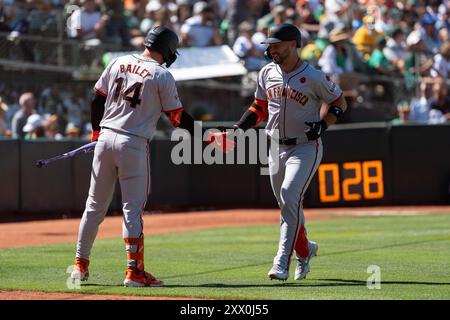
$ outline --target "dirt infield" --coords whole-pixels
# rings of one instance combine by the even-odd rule
[[[206,229],[214,227],[259,225],[279,223],[279,210],[266,209],[262,210],[251,209],[233,210],[211,211],[188,213],[153,214],[146,213],[144,217],[144,233],[148,236],[160,234]],[[65,220],[57,220],[0,224],[0,248],[12,248],[72,242],[76,244],[79,223],[79,219],[67,219]],[[429,213],[442,213],[450,211],[450,206],[434,206],[432,207],[390,207],[358,208],[314,209],[305,209],[306,221],[355,217],[389,215],[417,215]],[[43,299],[50,300],[55,300],[132,299],[192,299],[190,298],[165,298],[99,295],[87,295],[71,293],[48,293],[25,291],[0,291],[0,300],[39,300]],[[122,217],[107,217],[101,225],[97,239],[121,237]]]

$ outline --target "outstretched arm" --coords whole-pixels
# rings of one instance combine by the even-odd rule
[[[200,127],[201,131],[202,134],[200,138],[203,142],[203,137],[206,130],[198,125],[200,124],[195,122],[191,115],[186,112],[181,108],[181,109],[170,111],[165,112],[174,127],[184,129],[190,133],[193,138],[194,136],[195,126]],[[221,132],[219,133],[209,133],[206,141],[208,144],[212,143],[216,149],[226,153],[235,148],[235,144],[232,140],[226,139],[226,132]]]
[[[246,130],[258,124],[263,120],[267,120],[268,112],[267,101],[262,100],[258,99],[255,99],[251,106],[246,111],[242,116],[240,120],[233,126],[235,129],[239,129]]]

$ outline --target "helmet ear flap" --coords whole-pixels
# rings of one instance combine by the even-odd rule
[[[177,58],[177,56],[176,52],[171,54],[170,54],[166,57],[164,57],[165,63],[166,63],[166,67],[168,68],[174,63]]]

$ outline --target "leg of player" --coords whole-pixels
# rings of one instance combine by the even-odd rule
[[[286,170],[280,192],[280,204],[282,220],[280,227],[280,235],[279,248],[276,256],[274,259],[274,266],[269,274],[270,279],[286,280],[289,275],[290,260],[297,241],[298,243],[297,248],[301,249],[302,254],[309,254],[306,236],[306,231],[304,227],[304,217],[302,209],[302,203],[305,192],[320,162],[322,151],[321,144],[317,143],[311,144],[294,146],[289,149],[288,159],[285,164]]]
[[[117,152],[121,155],[119,161],[119,180],[122,192],[123,214],[124,216],[122,229],[127,255],[127,269],[125,275],[124,286],[136,287],[160,286],[164,283],[158,280],[152,275],[144,270],[144,249],[143,216],[144,209],[150,190],[150,172],[149,145],[145,139],[121,135],[122,141],[117,141],[116,146],[118,148]]]
[[[112,149],[109,141],[113,141],[103,133],[96,146],[94,154],[91,177],[90,187],[85,209],[80,224],[77,245],[77,249],[74,269],[71,275],[72,278],[84,281],[88,279],[89,275],[88,269],[91,250],[98,231],[99,225],[103,221],[113,196],[116,178],[117,178],[116,168],[114,162]]]
[[[285,165],[286,159],[288,154],[285,146],[279,146],[279,153],[275,154],[269,153],[269,168],[270,178],[272,189],[278,204],[280,208],[282,207],[281,190],[285,174]],[[286,266],[279,265],[274,258],[274,262],[273,266],[269,272],[268,275],[270,279],[285,280],[288,278],[288,271]],[[282,215],[280,215],[280,228],[284,228],[285,222]],[[280,241],[280,246],[282,245]],[[277,250],[280,251],[280,248]]]
[[[294,277],[294,280],[303,280],[310,271],[310,262],[312,257],[317,255],[318,245],[316,242],[308,240],[307,235],[307,231],[305,227],[305,220],[303,210],[303,197],[314,175],[318,168],[322,158],[322,147],[321,138],[314,144],[315,148],[314,153],[308,152],[309,155],[314,154],[314,159],[310,175],[303,188],[302,197],[298,205],[298,209],[300,221],[300,227],[297,234],[294,249],[296,254],[297,264]]]

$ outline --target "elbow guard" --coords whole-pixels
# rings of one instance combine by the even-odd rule
[[[337,119],[339,119],[339,118],[343,113],[344,112],[342,108],[338,106],[337,106],[334,105],[329,108],[328,113],[330,113],[336,116]]]

